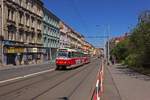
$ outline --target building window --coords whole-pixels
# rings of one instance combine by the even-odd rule
[[[23,12],[19,12],[19,23],[23,24]]]
[[[28,44],[30,40],[30,36],[28,32],[26,34],[26,40]]]
[[[26,15],[26,25],[29,26],[29,15]]]
[[[11,12],[9,8],[8,11],[8,16],[7,16],[10,21],[11,18]]]
[[[20,30],[18,36],[18,40],[21,42],[23,42],[23,36],[24,38],[23,34],[24,35],[22,30]]]
[[[30,4],[29,0],[26,0],[26,9],[30,10],[28,9],[30,9]]]
[[[46,41],[46,37],[44,37],[44,44]]]
[[[40,29],[41,29],[41,21],[38,20],[38,23],[37,28]]]
[[[37,13],[40,17],[41,15],[41,7],[39,6],[37,6]]]
[[[19,0],[19,5],[22,6],[22,0]]]
[[[11,40],[11,35],[12,35],[10,30],[9,32],[8,30],[8,40]]]
[[[31,9],[33,13],[35,9],[34,8],[34,0],[31,0]]]
[[[12,10],[8,9],[8,19],[14,21],[15,21],[15,14],[14,10]]]
[[[44,25],[44,32],[46,35],[46,25]]]
[[[42,34],[40,33],[38,33],[37,38],[38,38],[38,42],[41,42],[42,36]]]
[[[32,27],[35,27],[35,21],[34,17],[31,17],[31,21]]]
[[[32,33],[31,38],[32,43],[36,42],[35,41],[35,33]]]

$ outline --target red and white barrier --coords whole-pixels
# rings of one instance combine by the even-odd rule
[[[100,100],[103,92],[103,86],[104,72],[104,63],[102,60],[101,66],[99,70],[97,75],[97,79],[93,93],[91,100]]]

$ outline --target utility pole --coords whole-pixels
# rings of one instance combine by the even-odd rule
[[[106,45],[104,42],[104,49],[105,57],[107,61],[107,64],[110,64],[110,41],[109,43],[110,35],[110,26],[108,25],[105,26],[105,30],[104,34],[107,34],[103,36],[99,36],[91,37],[92,38],[104,38],[105,39],[106,37]],[[99,27],[101,25],[96,25],[96,27]],[[105,43],[105,40],[104,41]]]
[[[107,58],[107,64],[110,64],[110,47],[109,36],[110,32],[109,34],[110,30],[109,32],[109,24],[107,27],[107,55],[108,53]]]

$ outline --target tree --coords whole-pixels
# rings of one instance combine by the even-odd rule
[[[115,56],[116,60],[119,62],[124,61],[122,60],[126,60],[124,59],[128,56],[129,50],[128,49],[129,39],[127,38],[123,40],[116,45],[115,46],[111,51],[111,56]]]
[[[136,64],[139,68],[139,66],[146,67],[147,69],[148,65],[150,68],[150,23],[140,23],[133,31],[130,37],[130,43],[132,46],[131,45],[132,55],[133,53],[136,54],[137,60],[136,59],[137,63],[136,61],[137,64]]]

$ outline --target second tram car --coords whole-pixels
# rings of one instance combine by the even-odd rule
[[[85,64],[90,62],[90,57],[88,53],[85,53],[81,51],[73,49],[63,48],[64,49],[59,49],[57,53],[56,62],[56,69],[59,69],[57,70],[62,69],[63,69],[75,67]]]

